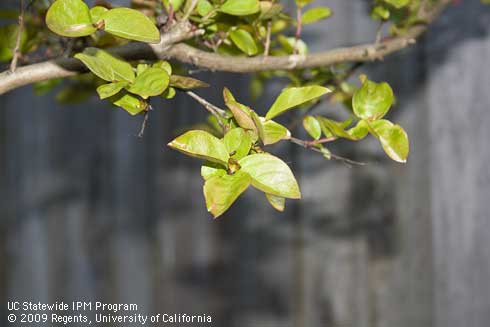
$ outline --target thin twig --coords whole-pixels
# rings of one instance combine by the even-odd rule
[[[191,91],[186,91],[185,93],[194,99],[199,103],[211,114],[216,118],[221,128],[225,131],[225,124],[223,120],[226,116],[226,111],[212,104],[203,98]]]
[[[294,55],[298,54],[298,46],[299,40],[301,36],[302,28],[302,10],[300,6],[297,6],[296,15],[296,23],[295,40],[293,53],[296,54]]]
[[[267,30],[265,44],[264,57],[266,57],[269,55],[271,42],[271,30],[272,22],[270,19],[267,24]]]
[[[198,3],[198,0],[193,0],[187,11],[184,16],[182,20],[185,21],[187,21],[192,13],[196,7]]]
[[[24,0],[20,0],[20,13],[18,19],[18,31],[15,46],[13,52],[13,56],[10,67],[10,72],[15,72],[20,54],[20,49],[21,37],[23,32],[24,26]]]
[[[320,144],[318,143],[314,144],[310,144],[313,142],[299,139],[292,137],[288,140],[295,144],[318,153],[324,154],[324,152],[320,149],[314,146]],[[365,165],[366,163],[356,161],[337,155],[330,153],[330,157],[335,160],[338,160],[346,164],[353,165]]]
[[[381,43],[382,37],[382,33],[385,22],[383,21],[381,21],[377,29],[376,34],[375,40],[375,44],[378,45]]]
[[[148,121],[149,117],[149,113],[152,109],[151,104],[147,109],[144,116],[143,122],[142,122],[140,130],[138,134],[138,137],[141,138],[145,135],[144,134]]]

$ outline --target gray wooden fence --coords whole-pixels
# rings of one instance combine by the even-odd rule
[[[165,147],[181,128],[206,116],[193,101],[182,97],[156,105],[143,140],[136,137],[140,122],[121,111],[100,105],[97,99],[75,106],[60,106],[50,96],[34,97],[29,86],[0,97],[0,325],[7,325],[6,301],[27,300],[46,302],[84,300],[140,304],[140,313],[180,313],[213,315],[213,326],[247,326],[484,327],[490,323],[490,168],[490,132],[490,61],[490,9],[473,0],[465,1],[449,9],[415,48],[366,67],[371,79],[390,81],[399,99],[391,118],[405,126],[411,138],[411,155],[408,165],[390,163],[373,139],[354,145],[343,143],[332,149],[340,154],[371,163],[364,167],[350,167],[287,145],[276,148],[297,171],[304,197],[298,203],[288,202],[285,214],[275,213],[258,192],[248,191],[224,217],[214,222],[206,212],[202,197],[198,163]],[[351,0],[324,0],[336,14],[320,27],[305,29],[313,51],[373,39],[377,25],[366,18],[366,2]],[[214,83],[210,98],[218,104],[222,86],[228,85],[246,101],[248,77],[206,73],[200,77]],[[266,88],[266,96],[256,104],[257,111],[265,111],[282,84],[276,81]],[[321,111],[330,114],[338,108],[328,104]]]

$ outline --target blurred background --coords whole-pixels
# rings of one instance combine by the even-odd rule
[[[205,314],[213,316],[212,326],[240,327],[311,326],[416,327],[488,326],[490,319],[490,168],[489,128],[490,124],[490,9],[476,0],[456,1],[433,25],[416,46],[378,62],[362,66],[370,79],[390,82],[398,98],[389,118],[405,127],[411,139],[411,155],[406,166],[391,162],[374,138],[357,143],[339,142],[330,149],[336,154],[369,163],[364,166],[348,166],[286,143],[273,149],[291,165],[301,184],[303,200],[287,202],[285,213],[274,212],[260,192],[249,189],[223,217],[213,221],[205,209],[198,161],[171,150],[165,145],[184,128],[204,120],[205,111],[184,94],[169,102],[154,103],[144,138],[136,137],[142,120],[101,103],[95,96],[83,104],[66,106],[56,102],[52,94],[36,98],[29,86],[0,97],[0,325],[7,325],[7,301],[101,301],[111,303],[138,303],[141,314],[168,313]],[[377,24],[368,18],[368,1],[350,0],[316,1],[332,8],[335,15],[325,22],[308,26],[304,32],[312,51],[367,42],[375,39]],[[220,92],[226,84],[238,97],[263,115],[285,83],[281,80],[270,82],[259,101],[251,102],[248,90],[249,76],[203,72],[196,76],[213,84],[213,88],[197,92],[220,106]],[[342,111],[341,107],[326,102],[318,112],[330,116]],[[1,1],[1,7],[17,7],[17,1]]]

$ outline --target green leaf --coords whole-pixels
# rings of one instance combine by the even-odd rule
[[[249,56],[253,56],[253,55],[257,54],[258,50],[257,44],[251,34],[246,31],[247,30],[241,29],[235,29],[237,30],[232,30],[230,33],[230,37],[233,42],[238,48]]]
[[[145,99],[151,96],[155,96],[159,95],[165,91],[169,84],[169,76],[166,71],[160,68],[151,67],[146,70],[136,77],[135,81],[126,89],[130,92],[139,95]]]
[[[386,154],[393,160],[401,163],[405,163],[408,157],[409,151],[409,142],[407,134],[403,128],[399,125],[395,125],[388,121],[384,120],[374,122],[369,126],[374,130],[376,138],[377,136]]]
[[[267,120],[262,122],[263,130],[263,136],[261,137],[264,145],[268,145],[276,143],[282,140],[290,139],[291,133],[287,128],[280,124],[271,120]]]
[[[251,115],[251,109],[244,105],[237,102],[228,88],[224,88],[223,93],[224,100],[227,107],[229,108],[238,124],[241,128],[252,130],[257,133],[257,127]]]
[[[259,19],[264,20],[272,19],[273,18],[277,16],[281,13],[283,9],[283,5],[279,3],[275,3],[268,1],[260,1],[259,6],[260,4],[260,14]]]
[[[369,131],[368,125],[365,120],[360,120],[356,125],[356,126],[346,131],[352,136],[350,137],[352,137],[357,140],[360,140],[366,137]]]
[[[168,74],[169,76],[172,75],[172,67],[170,63],[167,61],[162,60],[155,62],[152,66],[152,67],[164,69]]]
[[[0,61],[6,61],[10,60],[13,56],[13,49],[15,48],[18,31],[18,24],[12,24],[10,25],[0,26]],[[28,36],[24,28],[21,36],[20,49],[22,49],[27,42]]]
[[[117,81],[127,81],[132,82],[135,78],[132,66],[128,63],[103,50],[89,47],[84,50],[83,53],[79,53],[75,55],[75,58],[81,60],[90,71],[102,79],[110,82]]]
[[[108,11],[102,16],[105,24],[104,30],[109,33],[123,38],[133,40],[150,43],[158,43],[160,40],[160,34],[156,26],[149,18],[139,11],[127,8],[116,8]]]
[[[221,6],[220,10],[224,13],[236,16],[243,16],[250,15],[256,13],[260,11],[260,6],[258,0],[228,0]]]
[[[383,0],[387,3],[390,4],[396,8],[400,9],[408,5],[410,1],[411,0]]]
[[[197,10],[199,15],[203,17],[207,15],[213,10],[213,6],[209,1],[205,0],[199,0],[197,6]]]
[[[241,128],[234,128],[227,132],[223,139],[223,142],[231,158],[238,160],[248,155],[252,145],[252,138],[250,133]]]
[[[352,140],[356,140],[352,135],[347,132],[344,128],[350,124],[353,121],[350,119],[345,122],[340,122],[325,118],[326,117],[320,117],[316,117],[316,118],[320,124],[321,128],[323,132],[326,137],[330,137],[332,136],[344,138]]]
[[[295,0],[296,5],[301,8],[309,4],[315,0]]]
[[[279,35],[277,39],[285,51],[289,54],[293,54],[296,47],[297,53],[297,54],[302,55],[306,55],[308,52],[308,46],[303,40],[299,39],[297,41],[295,37],[286,37],[283,35]]]
[[[219,163],[227,166],[229,157],[227,149],[222,141],[214,136],[204,131],[198,130],[192,130],[178,137],[167,145],[172,148],[190,156],[191,156]]]
[[[232,175],[215,176],[210,178],[206,181],[203,189],[206,202],[207,210],[212,214],[215,219],[226,211],[245,190],[249,187],[251,180],[250,176],[243,172],[239,171]]]
[[[169,10],[170,6],[171,4],[174,12],[175,12],[179,10],[182,5],[185,1],[186,0],[163,0],[164,7],[165,7],[167,11]]]
[[[113,100],[113,104],[126,110],[129,114],[134,115],[136,115],[142,112],[147,109],[148,105],[147,103],[136,97],[130,94],[125,94]]]
[[[117,82],[100,85],[97,89],[97,93],[99,94],[100,99],[104,99],[113,96],[118,93],[125,87],[126,87],[128,83],[124,81],[119,81],[121,82]]]
[[[304,117],[303,122],[303,126],[304,128],[311,137],[316,140],[320,139],[322,131],[321,128],[320,124],[317,119],[312,116],[307,115],[309,116]]]
[[[302,24],[308,24],[316,22],[327,18],[331,16],[332,12],[330,8],[326,7],[315,7],[317,8],[312,8],[304,12],[302,16]]]
[[[250,155],[240,160],[241,171],[248,173],[252,179],[252,185],[263,192],[281,197],[288,198],[297,199],[301,198],[299,187],[295,178],[288,165],[278,158],[272,155],[264,153]]]
[[[285,198],[283,197],[279,197],[271,194],[267,194],[268,193],[265,194],[268,201],[274,209],[279,210],[277,211],[283,212],[285,208]]]
[[[390,11],[384,7],[382,6],[375,6],[372,11],[372,14],[371,14],[374,19],[387,20],[389,19],[390,15]]]
[[[55,88],[57,86],[61,84],[62,80],[63,79],[58,78],[56,79],[52,79],[35,83],[33,84],[34,92],[37,96],[40,96],[45,94],[49,92]]]
[[[166,99],[171,99],[175,97],[176,93],[176,92],[175,88],[171,87],[169,87],[163,92],[162,97]]]
[[[332,91],[324,87],[316,85],[312,86],[298,87],[293,87],[283,90],[281,94],[277,98],[267,113],[265,118],[268,120],[273,118],[283,113],[288,110],[307,102],[317,98]]]
[[[136,74],[137,76],[141,74],[149,68],[150,68],[150,65],[146,64],[138,64],[136,70]]]
[[[387,82],[377,83],[367,80],[363,84],[360,89],[355,92],[352,101],[353,110],[356,116],[362,119],[373,120],[382,118],[389,110],[394,101],[393,91]]]
[[[57,0],[50,6],[46,15],[46,23],[49,29],[55,33],[63,36],[72,37],[80,37],[89,35],[95,32],[96,28],[92,25],[92,21],[88,7],[83,0]]]
[[[201,168],[201,175],[205,181],[212,177],[217,176],[222,176],[227,174],[227,170],[220,164],[214,162],[206,161]]]
[[[106,8],[101,6],[96,6],[90,9],[90,14],[92,22],[92,23],[96,24],[103,20],[103,16],[109,9]]]
[[[186,90],[198,88],[205,88],[210,86],[206,83],[197,79],[196,79],[189,77],[177,75],[171,75],[170,78],[170,85],[174,87],[179,89]]]

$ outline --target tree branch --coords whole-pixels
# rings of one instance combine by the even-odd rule
[[[441,0],[430,8],[421,9],[420,19],[427,23],[412,27],[405,35],[389,39],[378,44],[367,44],[330,50],[314,54],[305,55],[243,57],[233,57],[202,51],[180,42],[184,41],[202,32],[200,30],[194,31],[188,22],[175,25],[171,30],[163,34],[160,44],[146,44],[132,42],[109,51],[128,60],[160,58],[161,59],[174,59],[178,61],[214,71],[221,71],[243,73],[273,70],[285,70],[320,67],[347,62],[363,62],[376,60],[405,48],[413,43],[427,28],[427,24],[433,20],[452,0]],[[41,81],[71,76],[86,70],[81,62],[75,59],[65,59],[61,58],[42,63],[19,67],[14,73],[4,72],[0,74],[0,95],[18,87]]]

